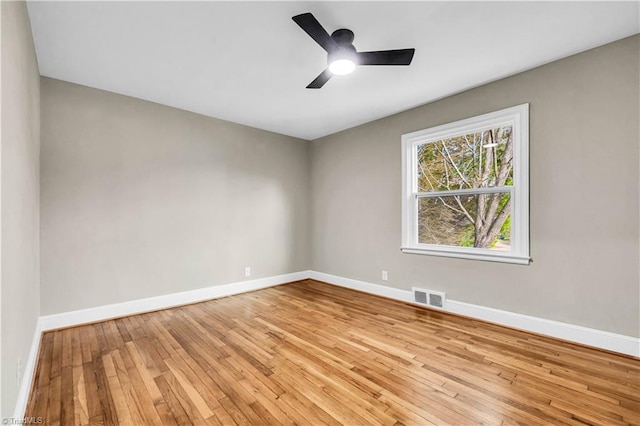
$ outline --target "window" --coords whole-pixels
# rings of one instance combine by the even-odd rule
[[[403,202],[402,206],[403,222],[402,252],[442,256],[524,264],[529,264],[528,151],[528,104],[514,107],[408,134],[402,135]]]

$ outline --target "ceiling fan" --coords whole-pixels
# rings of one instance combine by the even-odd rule
[[[354,33],[348,29],[338,29],[330,35],[328,33],[311,13],[304,13],[291,18],[328,53],[327,63],[328,67],[305,88],[312,89],[320,89],[334,75],[345,75],[351,73],[357,65],[410,65],[415,51],[413,48],[393,50],[362,52],[358,52],[353,45]]]

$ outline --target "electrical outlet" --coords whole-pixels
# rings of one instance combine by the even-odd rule
[[[19,357],[17,361],[16,378],[16,383],[18,388],[20,388],[21,384],[21,377],[22,363],[22,359],[20,358]]]
[[[383,270],[382,273],[382,279],[383,281],[387,281],[388,279],[388,272],[385,270]]]
[[[251,275],[251,269],[250,267],[246,267],[245,270],[245,277],[250,277]]]

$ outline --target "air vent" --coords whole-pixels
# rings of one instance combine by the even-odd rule
[[[413,288],[414,300],[417,303],[432,307],[443,309],[445,304],[445,293],[424,289],[417,288]]]
[[[431,306],[440,307],[438,308],[443,308],[444,302],[443,297],[444,296],[440,294],[430,293],[427,295],[429,296],[429,300],[428,304]]]
[[[414,290],[414,298],[415,302],[423,304],[427,304],[427,293],[423,291],[418,290]]]

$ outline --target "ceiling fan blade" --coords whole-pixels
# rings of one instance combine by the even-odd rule
[[[364,52],[359,52],[357,55],[358,61],[358,65],[410,65],[415,51],[412,47],[411,49],[404,49],[380,51]]]
[[[325,69],[320,75],[309,84],[306,88],[311,89],[318,89],[322,87],[323,85],[327,83],[332,76],[332,73],[328,70],[330,69]]]
[[[300,27],[324,49],[328,52],[336,51],[338,47],[336,43],[317,20],[311,13],[305,13],[291,17]]]

